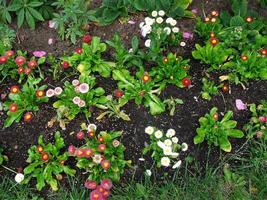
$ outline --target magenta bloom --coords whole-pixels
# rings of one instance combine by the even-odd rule
[[[71,145],[70,145],[68,149],[69,154],[74,155],[74,154],[76,150],[75,146]]]
[[[236,108],[239,110],[246,110],[247,109],[247,105],[245,103],[244,104],[242,100],[238,99],[237,98],[235,102],[236,104]]]
[[[111,189],[113,185],[111,180],[109,179],[104,179],[101,181],[101,185],[104,189],[109,190]]]
[[[86,180],[85,184],[83,185],[88,189],[92,190],[96,189],[97,185],[96,181],[90,180]]]
[[[93,190],[90,194],[90,200],[104,200],[103,196],[101,192],[97,190]]]
[[[193,39],[193,34],[189,32],[183,32],[183,38],[186,39]]]
[[[46,52],[44,51],[34,51],[33,54],[35,57],[44,57],[46,54]]]

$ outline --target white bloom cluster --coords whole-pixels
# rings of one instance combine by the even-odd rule
[[[80,81],[76,79],[75,78],[72,82],[72,84],[75,88],[75,92],[78,93],[84,94],[88,92],[89,90],[89,85],[86,83],[80,83]],[[75,96],[72,101],[74,101],[72,102],[80,107],[84,107],[86,104],[87,103],[78,96]]]
[[[165,135],[161,130],[157,130],[157,129],[151,126],[147,126],[145,129],[145,133],[146,133],[151,136],[152,142],[156,142],[157,146],[161,149],[162,149],[163,153],[164,156],[160,159],[161,166],[168,167],[170,166],[173,161],[174,163],[172,166],[173,169],[179,168],[182,162],[181,160],[178,160],[179,154],[177,151],[179,150],[183,151],[187,151],[188,147],[187,143],[182,143],[180,146],[178,143],[178,139],[175,135],[176,133],[174,129],[168,129]]]
[[[57,87],[54,89],[48,89],[46,92],[46,96],[49,97],[49,98],[55,96],[53,95],[59,96],[62,92],[63,91],[61,87]]]
[[[160,26],[160,29],[158,30],[163,30],[168,35],[169,35],[173,32],[174,33],[178,33],[180,28],[176,27],[177,23],[178,22],[174,19],[170,17],[168,18],[164,21],[165,12],[162,10],[159,11],[152,11],[151,15],[152,17],[153,18],[147,17],[146,17],[144,21],[139,24],[139,26],[141,30],[141,34],[144,38],[145,37],[151,33],[153,28],[153,25],[156,24],[156,26]],[[148,38],[145,42],[145,46],[149,48],[151,45],[151,40],[149,39]]]

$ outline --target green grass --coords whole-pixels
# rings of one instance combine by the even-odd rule
[[[112,192],[112,196],[109,200],[267,200],[267,141],[252,141],[249,145],[245,145],[237,154],[229,154],[221,159],[221,163],[216,169],[205,165],[205,173],[199,176],[198,163],[195,163],[195,174],[187,170],[182,174],[176,174],[171,181],[165,180],[160,183],[151,181],[147,176],[143,182],[138,183],[133,181],[123,186],[115,186]],[[36,190],[31,189],[24,185],[16,185],[13,180],[5,178],[0,183],[0,200],[43,200],[37,196]],[[48,193],[46,199],[53,200],[84,200],[89,198],[89,191],[85,189],[82,183],[77,179],[69,179],[69,184],[68,189],[62,187],[57,193]],[[233,163],[230,167],[228,163]]]

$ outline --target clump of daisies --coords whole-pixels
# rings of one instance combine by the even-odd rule
[[[83,112],[87,118],[91,116],[90,107],[92,106],[96,106],[100,108],[104,106],[108,100],[106,96],[104,96],[105,90],[101,87],[95,87],[96,82],[94,77],[86,76],[80,76],[80,78],[72,80],[71,82],[67,81],[64,84],[64,88],[57,87],[54,89],[49,89],[45,92],[47,97],[51,97],[56,96],[58,100],[52,106],[57,109],[58,118],[66,118],[72,120],[78,113]]]
[[[173,169],[175,169],[181,166],[182,162],[179,158],[179,152],[184,152],[188,150],[188,146],[187,143],[178,144],[179,140],[178,139],[175,135],[176,133],[174,129],[168,129],[166,133],[154,127],[150,126],[149,126],[145,128],[145,133],[149,135],[150,137],[150,144],[149,144],[144,148],[143,153],[146,154],[149,152],[151,152],[152,159],[156,161],[157,167],[170,167]]]
[[[141,34],[145,39],[146,37],[145,46],[151,49],[160,49],[166,47],[164,46],[172,45],[176,45],[185,46],[186,44],[185,42],[181,40],[182,38],[182,33],[181,33],[176,20],[170,17],[166,17],[164,12],[165,11],[162,10],[158,11],[154,11],[151,13],[151,17],[146,17],[144,21],[140,23]]]

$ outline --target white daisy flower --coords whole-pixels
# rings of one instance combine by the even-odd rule
[[[173,169],[175,169],[181,166],[182,162],[180,159],[179,161],[174,164],[172,168]]]
[[[146,37],[147,34],[151,33],[152,29],[153,28],[149,25],[144,25],[141,29],[141,35],[144,37]]]
[[[48,89],[46,92],[46,96],[49,97],[51,97],[55,95],[55,93],[53,89]]]
[[[156,20],[149,17],[147,17],[145,18],[145,22],[147,25],[151,25],[150,26],[154,24],[155,21]]]
[[[149,48],[151,44],[151,40],[149,39],[148,38],[145,42],[145,46]]]
[[[101,155],[97,154],[96,153],[93,157],[93,162],[97,164],[100,164],[103,159]]]
[[[170,138],[174,136],[176,132],[174,129],[168,129],[166,135],[169,139]]]
[[[178,33],[179,32],[179,28],[177,27],[173,27],[172,30],[173,33]]]
[[[182,149],[180,150],[185,151],[189,150],[188,149],[188,144],[186,143],[182,143]]]
[[[154,131],[154,128],[151,126],[149,126],[145,128],[145,133],[150,134],[148,135],[152,135]]]
[[[177,158],[179,155],[179,153],[175,152],[173,152],[169,155],[173,158]]]
[[[95,124],[92,123],[88,125],[87,130],[90,131],[96,131],[97,127]]]
[[[153,16],[151,17],[157,17],[158,13],[157,11],[152,11],[151,15]]]
[[[79,85],[79,91],[82,93],[87,93],[89,90],[89,85],[87,83],[83,83]]]
[[[173,137],[172,140],[173,143],[177,144],[178,142],[178,138],[177,137]]]
[[[54,90],[55,95],[60,95],[62,92],[63,91],[61,87],[56,87]]]
[[[141,22],[139,25],[140,29],[141,28],[145,25],[145,22]]]
[[[167,167],[170,165],[170,159],[167,157],[162,157],[161,160],[161,165]]]
[[[158,17],[157,19],[156,17],[156,21],[159,25],[160,24],[163,22],[163,18],[162,17]]]
[[[156,138],[159,139],[163,136],[163,135],[162,131],[158,130],[154,133]]]
[[[74,86],[78,86],[80,84],[79,80],[75,79],[72,81],[72,85]]]
[[[171,32],[171,29],[168,27],[166,27],[162,30],[165,31],[168,36]]]
[[[170,17],[166,19],[166,23],[170,24],[171,22],[172,20],[173,22],[173,18]]]
[[[15,177],[15,181],[18,183],[21,183],[24,179],[24,174],[20,173],[17,173]]]
[[[172,153],[172,148],[168,146],[166,146],[163,150],[164,155],[171,155]]]
[[[166,139],[164,142],[165,145],[167,146],[171,146],[172,145],[172,141],[170,139]]]
[[[180,45],[181,46],[183,47],[187,44],[185,42],[181,42]]]
[[[131,53],[133,52],[133,49],[131,47],[128,52]]]
[[[158,12],[159,16],[164,16],[165,14],[166,13],[162,10],[161,10]]]
[[[78,105],[79,104],[81,100],[80,97],[76,96],[77,97],[74,97],[72,101],[73,101],[74,104]]]
[[[161,141],[158,141],[157,144],[161,149],[165,149],[166,145]]]
[[[170,23],[172,27],[173,26],[176,26],[177,22],[177,21],[173,19]]]
[[[149,178],[152,174],[151,170],[146,170],[145,175],[149,176]]]

